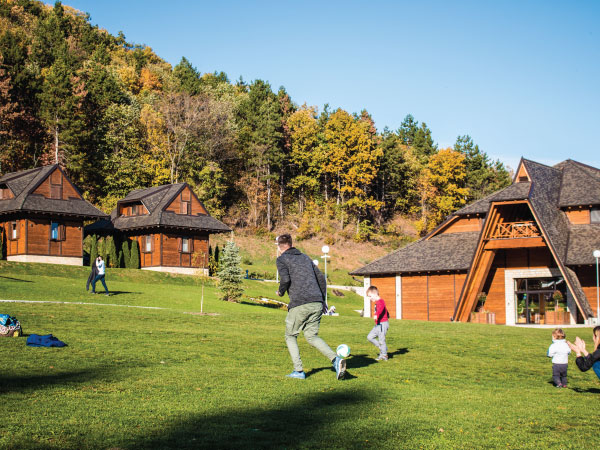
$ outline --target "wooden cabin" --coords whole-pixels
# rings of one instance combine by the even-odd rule
[[[522,159],[511,185],[455,212],[427,236],[353,272],[364,277],[364,286],[377,285],[393,318],[434,321],[469,321],[512,325],[527,324],[589,324],[595,322],[598,314],[596,299],[596,263],[592,252],[600,247],[600,170],[568,159],[552,167]],[[372,316],[372,307],[365,296],[364,315]]]
[[[83,199],[82,195],[59,165],[51,165],[20,172],[6,174],[0,178],[0,230],[3,234],[7,260],[12,261],[52,263],[74,265],[83,265],[83,243],[84,221],[95,220],[108,216]]]
[[[120,200],[111,215],[110,221],[100,221],[85,228],[87,234],[118,234],[119,240],[126,239],[137,240],[140,251],[140,264],[142,269],[188,274],[196,274],[200,268],[208,275],[209,234],[231,232],[230,228],[211,216],[187,183],[180,183],[132,191],[124,199]]]

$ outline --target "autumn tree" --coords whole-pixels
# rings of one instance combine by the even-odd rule
[[[420,231],[430,231],[441,222],[446,216],[465,205],[468,189],[462,187],[466,177],[465,156],[451,149],[447,148],[441,150],[430,158],[421,180],[425,194],[426,213],[419,223]]]

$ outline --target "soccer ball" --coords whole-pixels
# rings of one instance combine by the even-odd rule
[[[350,354],[350,348],[349,346],[345,344],[342,344],[337,347],[336,352],[339,357],[344,358],[348,357]]]

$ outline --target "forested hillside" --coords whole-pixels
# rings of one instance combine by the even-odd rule
[[[284,87],[274,90],[266,80],[230,81],[224,72],[199,73],[185,57],[174,68],[145,46],[130,44],[122,33],[115,37],[89,23],[89,16],[58,2],[52,7],[33,0],[0,0],[0,174],[58,162],[85,193],[85,197],[108,212],[132,189],[185,181],[191,185],[212,214],[234,225],[270,229],[290,216],[303,224],[306,236],[319,231],[321,218],[328,217],[341,229],[351,223],[355,240],[368,239],[398,213],[412,218],[421,233],[431,229],[452,211],[511,182],[506,167],[498,161],[491,161],[467,135],[458,137],[454,148],[438,149],[426,124],[407,114],[398,129],[378,131],[367,110],[349,112],[325,104],[321,109],[290,98]]]

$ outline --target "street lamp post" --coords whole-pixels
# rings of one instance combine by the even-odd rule
[[[323,255],[320,257],[325,260],[324,261],[324,265],[325,279],[327,285],[327,258],[331,258],[328,254],[330,250],[329,246],[325,245],[322,248]],[[325,301],[327,304],[327,289],[326,287],[325,297]]]
[[[597,308],[596,325],[600,325],[600,286],[599,277],[600,279],[599,270],[599,266],[600,250],[594,250],[593,255],[596,260],[596,267],[597,289]]]

